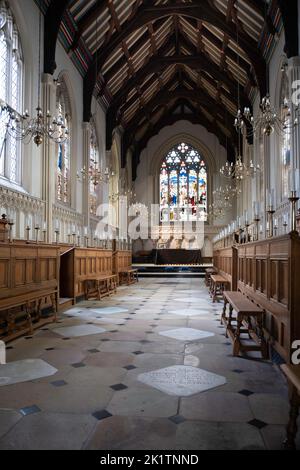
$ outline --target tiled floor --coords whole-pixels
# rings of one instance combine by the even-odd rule
[[[39,378],[29,373],[27,382],[0,386],[0,449],[160,449],[164,450],[239,449],[281,449],[288,417],[288,405],[286,384],[277,368],[268,362],[232,356],[232,344],[224,337],[225,330],[220,325],[221,304],[212,304],[202,281],[198,279],[148,279],[134,286],[120,289],[119,294],[101,302],[84,302],[63,316],[61,323],[48,326],[29,338],[22,338],[11,344],[7,352],[7,362],[29,359],[39,359],[50,365],[55,374]]]

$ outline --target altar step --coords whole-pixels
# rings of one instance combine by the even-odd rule
[[[210,265],[202,265],[192,266],[182,265],[160,266],[151,264],[147,265],[134,264],[133,267],[134,269],[138,269],[139,277],[174,277],[204,278],[207,267],[213,267]]]

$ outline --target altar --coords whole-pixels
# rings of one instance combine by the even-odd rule
[[[156,265],[201,265],[201,250],[196,249],[192,250],[188,249],[154,249],[152,253],[152,259]]]

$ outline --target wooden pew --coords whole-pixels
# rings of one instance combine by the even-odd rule
[[[125,283],[128,285],[130,285],[139,281],[138,275],[138,271],[137,269],[127,268],[121,268],[121,270],[119,272],[119,281],[121,285],[123,281]]]
[[[300,339],[300,317],[299,313],[300,297],[299,281],[300,277],[300,239],[298,235],[292,234],[282,236],[238,246],[238,289],[265,311],[264,336],[269,343],[289,365],[291,358],[293,341]]]
[[[268,350],[266,342],[264,338],[263,329],[264,311],[248,299],[242,293],[233,291],[226,291],[224,294],[224,306],[221,321],[226,328],[226,336],[231,338],[233,342],[233,355],[238,356],[241,351],[260,351],[264,359],[268,357]],[[254,341],[255,345],[242,344],[241,333],[247,333],[248,337]],[[228,316],[226,315],[227,311],[227,305],[229,305],[229,312]],[[233,311],[236,311],[236,317],[233,319]],[[235,327],[233,323],[236,323]]]
[[[7,342],[25,334],[32,334],[34,329],[56,320],[58,305],[59,253],[59,248],[51,245],[26,244],[21,242],[0,245],[0,338]],[[51,309],[49,317],[42,314],[46,309]]]
[[[95,280],[104,276],[110,276],[114,274],[113,269],[113,254],[112,250],[101,249],[97,248],[87,248],[73,247],[61,256],[60,294],[61,297],[70,298],[74,299],[74,303],[85,298],[86,294],[86,281]]]
[[[132,268],[132,252],[128,250],[119,250],[113,253],[113,271],[118,277],[118,285],[125,283],[128,285],[138,282],[138,270]]]
[[[290,403],[290,417],[289,422],[287,426],[287,434],[286,439],[283,445],[285,449],[290,450],[296,450],[295,439],[298,431],[297,424],[297,419],[299,415],[300,401],[300,365],[282,365],[281,368],[287,379],[289,385]]]
[[[224,277],[218,274],[212,274],[211,277],[210,296],[211,295],[213,302],[216,302],[218,296],[223,296],[223,293],[230,285],[229,281]]]
[[[223,271],[232,272],[233,277],[236,272],[236,286],[230,290],[237,290],[243,293],[248,298],[265,311],[264,328],[264,336],[267,341],[288,364],[291,360],[292,351],[291,344],[300,338],[300,318],[299,314],[300,296],[299,282],[300,276],[300,237],[296,234],[287,234],[282,236],[235,246],[231,248],[225,248],[216,243],[214,250],[214,266],[218,268],[220,273],[224,275]],[[228,250],[233,250],[232,267],[230,268],[230,256]]]
[[[210,288],[211,282],[211,275],[216,274],[218,274],[218,270],[215,268],[207,268],[205,271],[205,283],[208,288]]]
[[[117,275],[103,275],[101,276],[93,277],[85,280],[85,299],[88,300],[93,297],[94,299],[95,297],[99,300],[106,296],[110,296],[112,294],[117,292]]]
[[[238,273],[238,262],[237,264],[238,254],[237,247],[235,246],[230,247],[220,248],[214,251],[213,261],[214,267],[217,271],[217,272],[228,280],[230,284],[230,291],[237,291]]]

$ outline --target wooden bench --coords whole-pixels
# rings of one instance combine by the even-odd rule
[[[222,276],[218,274],[212,274],[211,277],[210,294],[212,298],[213,302],[215,302],[216,301],[218,296],[223,296],[224,291],[230,286],[230,282],[225,278]]]
[[[124,282],[128,285],[130,285],[139,281],[138,275],[138,271],[137,269],[133,269],[129,267],[130,268],[121,268],[119,271],[120,284],[124,279]]]
[[[211,275],[215,275],[218,274],[218,270],[214,268],[207,268],[205,271],[205,283],[207,287],[210,287],[211,283]]]
[[[226,337],[230,336],[233,342],[233,355],[238,356],[241,351],[260,351],[264,359],[268,358],[268,350],[266,342],[264,338],[263,330],[264,310],[259,307],[249,300],[246,296],[239,292],[226,291],[224,294],[224,306],[221,321],[226,328]],[[255,345],[243,344],[241,336],[242,333],[247,333],[249,339],[254,341]],[[227,305],[229,305],[229,312],[228,316],[226,315],[227,311]],[[233,317],[233,311],[236,311],[236,318]]]
[[[32,334],[34,330],[50,322],[57,320],[58,302],[58,294],[56,282],[53,287],[43,288],[21,294],[11,298],[0,299],[0,322],[2,318],[4,324],[1,328],[2,333],[1,338],[7,342],[25,334]],[[52,315],[43,319],[41,309],[43,302],[48,299],[50,299],[53,312]]]
[[[299,415],[300,399],[300,365],[289,365],[283,364],[281,368],[287,379],[289,385],[290,403],[290,417],[289,422],[287,426],[287,436],[285,441],[283,445],[285,449],[290,450],[296,450],[296,446],[295,441],[298,429],[297,426],[297,419]]]
[[[107,275],[103,275],[95,277],[91,277],[85,280],[85,296],[86,300],[88,300],[95,297],[99,300],[106,296],[110,296],[112,294],[117,292],[118,276],[114,274]]]

